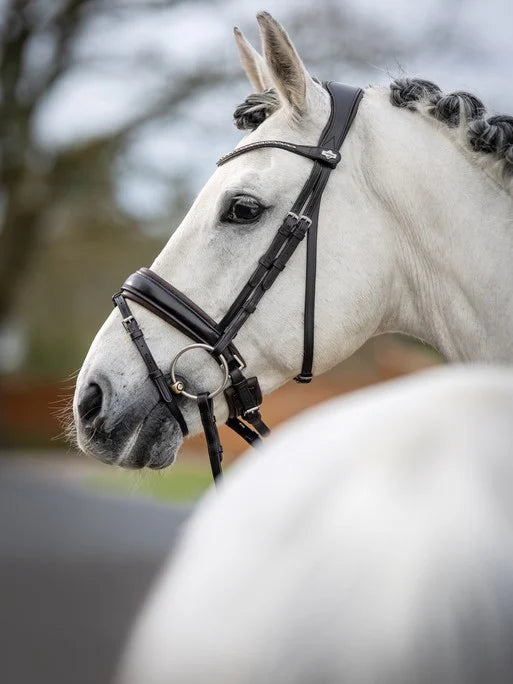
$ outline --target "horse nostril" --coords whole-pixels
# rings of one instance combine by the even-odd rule
[[[91,423],[100,413],[102,406],[103,393],[99,385],[95,383],[90,383],[82,393],[78,405],[78,412],[81,419],[84,423]]]

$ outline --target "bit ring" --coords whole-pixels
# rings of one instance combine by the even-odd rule
[[[185,389],[180,389],[180,386],[183,386],[183,382],[177,380],[175,372],[176,363],[181,356],[186,352],[193,349],[203,349],[209,352],[213,351],[214,347],[206,344],[196,343],[187,346],[181,349],[175,356],[171,364],[170,372],[173,391],[176,393],[193,400],[197,400],[198,396],[185,391]],[[227,362],[224,356],[221,353],[218,358],[220,367],[223,370],[224,376],[222,383],[213,391],[209,393],[208,398],[211,399],[222,393],[228,384],[229,380],[229,371]]]

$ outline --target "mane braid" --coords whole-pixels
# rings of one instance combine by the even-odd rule
[[[390,86],[390,102],[394,106],[424,113],[454,129],[461,127],[466,127],[466,137],[470,150],[479,154],[488,155],[488,159],[483,156],[483,162],[488,162],[494,172],[499,171],[499,180],[508,185],[513,177],[513,117],[508,115],[498,115],[485,118],[486,108],[479,98],[472,94],[464,91],[443,94],[440,88],[430,81],[416,78],[400,78],[393,81]]]
[[[234,114],[234,120],[236,127],[242,130],[254,130],[266,119],[273,113],[279,109],[280,105],[278,95],[274,89],[270,89],[263,92],[250,94],[241,104],[236,107]]]

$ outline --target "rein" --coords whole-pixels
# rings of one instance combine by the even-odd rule
[[[303,239],[307,236],[307,253],[305,287],[303,360],[301,371],[294,379],[299,383],[309,383],[313,376],[315,295],[318,218],[322,196],[331,172],[340,161],[340,148],[354,119],[363,93],[361,89],[329,81],[324,86],[330,95],[332,112],[316,147],[271,140],[251,143],[237,148],[217,161],[218,167],[241,155],[262,148],[278,148],[310,159],[315,163],[297,198],[251,276],[219,323],[215,321],[189,298],[151,270],[143,267],[129,276],[113,299],[122,316],[122,323],[135,345],[162,400],[179,426],[184,437],[188,434],[188,428],[177,400],[178,396],[197,402],[206,441],[214,481],[218,482],[222,475],[221,461],[223,451],[213,410],[213,399],[223,392],[229,409],[227,425],[254,448],[271,432],[263,421],[260,412],[262,394],[257,378],[244,376],[245,362],[233,342],[237,334],[281,272]],[[127,300],[135,301],[189,337],[194,342],[179,351],[171,363],[170,382],[159,368],[129,307]],[[221,385],[210,393],[189,394],[185,384],[175,373],[177,361],[184,353],[197,348],[206,349],[222,367],[224,376]]]

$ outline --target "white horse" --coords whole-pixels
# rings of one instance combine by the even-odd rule
[[[356,119],[343,146],[341,163],[333,172],[323,196],[319,224],[315,372],[320,374],[349,356],[373,335],[397,330],[427,341],[451,360],[496,362],[513,361],[513,218],[510,173],[513,163],[513,127],[507,117],[485,120],[482,104],[467,93],[443,96],[437,87],[425,81],[402,79],[388,88],[366,88]],[[219,320],[247,279],[287,213],[311,169],[311,162],[278,149],[262,149],[242,156],[217,169],[151,268]],[[78,378],[74,408],[79,447],[108,462],[132,467],[143,462],[158,469],[172,463],[182,442],[181,430],[168,413],[158,410],[158,395],[115,309],[97,334]],[[331,110],[327,92],[311,78],[285,32],[266,12],[258,15],[263,44],[263,58],[235,31],[245,70],[256,92],[273,86],[277,97],[261,96],[269,115],[243,142],[277,139],[315,146]],[[302,359],[305,252],[300,247],[236,339],[251,374],[259,376],[264,393],[270,392],[298,373]],[[134,303],[133,309],[159,366],[167,370],[174,355],[191,340]],[[186,355],[181,368],[188,385],[216,387],[218,367],[211,359],[199,365],[197,357]],[[200,431],[200,419],[194,402],[181,404],[191,434]],[[227,417],[226,401],[220,396],[214,408],[220,422]],[[81,399],[92,394],[92,410],[80,411]],[[249,223],[240,195],[254,208]]]
[[[513,370],[448,366],[350,394],[296,418],[272,438],[261,452],[241,460],[229,472],[219,493],[212,491],[200,502],[172,559],[168,563],[141,616],[120,669],[119,682],[123,684],[314,684],[510,684],[513,662]]]

